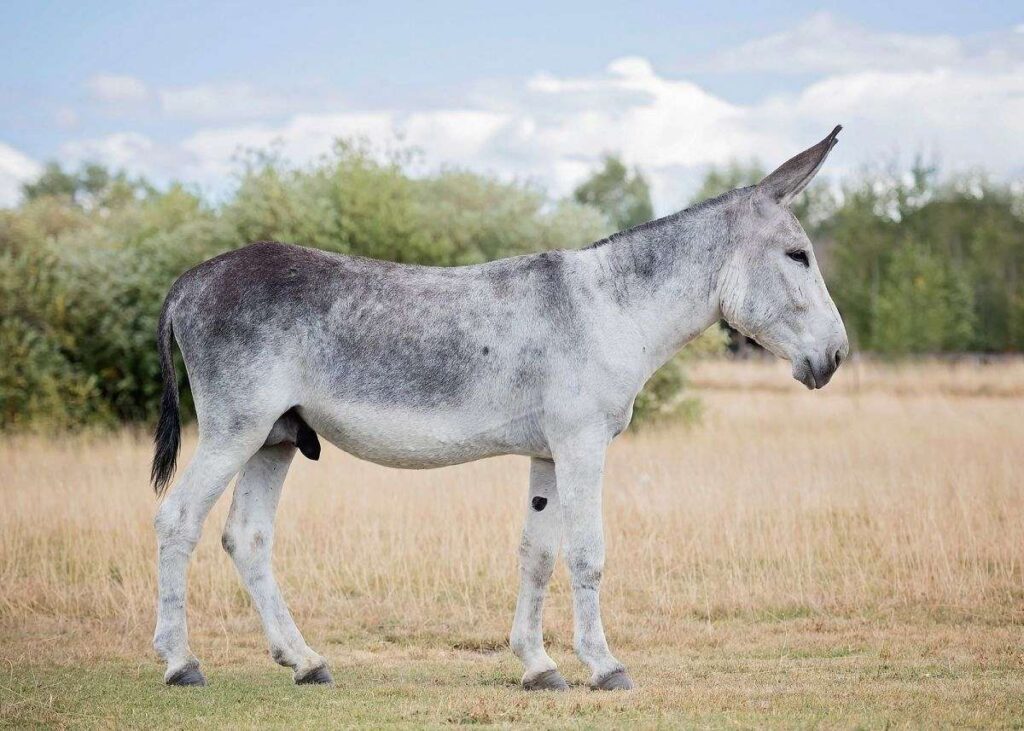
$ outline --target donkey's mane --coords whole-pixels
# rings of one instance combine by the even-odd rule
[[[612,234],[582,248],[585,250],[599,248],[635,234],[688,218],[716,206],[741,193],[749,191],[751,187],[744,187],[731,190],[718,196],[694,204],[682,210],[635,226]]]

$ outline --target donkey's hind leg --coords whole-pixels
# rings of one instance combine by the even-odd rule
[[[165,682],[172,685],[206,685],[198,661],[189,648],[185,609],[187,565],[192,552],[200,537],[202,526],[210,510],[231,479],[258,448],[269,429],[269,424],[264,428],[258,426],[227,436],[220,430],[201,434],[194,456],[158,510],[155,522],[158,541],[158,590],[157,622],[153,643],[154,648],[167,664]]]
[[[562,529],[560,503],[556,486],[554,465],[550,460],[533,459],[531,465],[529,495],[526,508],[526,521],[520,546],[520,587],[510,641],[510,646],[526,667],[522,682],[526,690],[566,690],[568,686],[544,648],[542,625],[543,603],[561,543]]]
[[[306,644],[283,599],[272,571],[271,562],[274,528],[274,518],[286,474],[296,450],[290,442],[263,447],[245,465],[234,490],[234,496],[222,539],[223,547],[231,556],[261,618],[273,659],[280,664],[294,669],[295,683],[331,683],[332,679],[326,661]]]

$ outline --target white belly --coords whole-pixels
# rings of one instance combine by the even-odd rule
[[[301,407],[302,416],[317,433],[341,449],[362,459],[386,466],[417,469],[447,466],[505,454],[519,454],[549,458],[550,453],[539,432],[535,415],[508,418],[493,414],[483,417],[467,413],[437,410],[413,410],[364,405],[344,404],[327,412],[316,408]]]

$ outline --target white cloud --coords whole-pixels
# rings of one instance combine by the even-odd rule
[[[716,73],[764,72],[776,74],[817,74],[858,73],[868,71],[928,71],[940,68],[980,71],[997,71],[1013,63],[1024,63],[1024,25],[992,33],[961,37],[945,34],[920,35],[875,31],[826,12],[819,12],[791,29],[753,40],[714,54],[694,66],[697,70]]]
[[[307,162],[329,151],[335,139],[342,137],[363,137],[376,140],[392,139],[395,131],[391,114],[386,113],[369,112],[337,114],[309,114],[297,115],[281,125],[251,125],[239,127],[224,127],[201,130],[184,140],[180,147],[187,156],[186,165],[195,172],[200,181],[227,175],[234,168],[236,155],[247,150],[266,148],[274,144],[286,159],[299,163]]]
[[[90,78],[86,83],[86,87],[93,99],[103,102],[114,104],[129,104],[142,102],[147,100],[149,96],[149,90],[146,84],[141,80],[129,75],[100,74]]]
[[[202,181],[228,175],[239,150],[276,144],[286,158],[303,163],[327,151],[337,137],[362,137],[383,145],[396,141],[423,150],[428,163],[457,165],[513,177],[538,179],[556,194],[565,194],[595,164],[604,151],[615,150],[652,173],[657,189],[669,197],[668,206],[676,203],[679,171],[727,160],[736,155],[749,157],[764,149],[769,138],[755,130],[743,130],[746,111],[715,97],[689,81],[662,79],[645,59],[633,57],[612,61],[604,75],[583,79],[537,76],[527,82],[520,100],[494,109],[465,108],[414,112],[378,111],[296,115],[281,125],[260,124],[199,130],[181,143],[182,163]],[[671,175],[659,175],[660,170],[672,171]]]
[[[40,173],[42,169],[39,164],[24,154],[4,143],[0,143],[0,207],[16,206],[21,197],[21,185],[36,178]]]
[[[304,102],[309,102],[300,97],[259,88],[249,83],[221,83],[160,90],[159,95],[162,109],[169,115],[202,121],[213,121],[259,119],[282,115],[295,110]]]
[[[1019,141],[1024,138],[1024,53],[1020,35],[1009,32],[964,43],[939,36],[920,37],[852,31],[829,16],[817,15],[793,31],[741,46],[732,57],[741,60],[759,47],[769,65],[788,55],[804,70],[829,71],[798,91],[746,104],[731,103],[687,79],[664,77],[645,58],[633,56],[613,60],[602,73],[577,78],[538,72],[515,88],[489,87],[464,104],[438,110],[403,111],[384,109],[293,113],[276,122],[231,123],[203,94],[182,94],[173,102],[223,120],[195,131],[177,143],[160,145],[140,135],[122,134],[65,146],[64,152],[78,159],[90,155],[160,178],[177,177],[220,188],[234,168],[238,150],[277,144],[284,157],[303,164],[328,151],[337,137],[363,137],[379,145],[402,144],[421,148],[429,165],[454,164],[498,175],[542,181],[556,196],[569,192],[606,151],[621,153],[628,163],[639,165],[651,178],[659,211],[681,206],[709,165],[758,157],[769,168],[821,138],[837,123],[845,124],[840,146],[826,170],[830,175],[898,152],[935,154],[951,171],[981,165],[998,175],[1024,175],[1024,162]],[[262,96],[248,86],[228,99],[227,108]],[[821,50],[831,42],[836,48],[830,59]]]
[[[964,43],[956,37],[948,35],[917,35],[875,32],[856,24],[845,21],[827,12],[819,12],[792,29],[751,41],[712,56],[701,68],[717,72],[753,71],[779,73],[829,73],[881,69],[892,70],[914,68],[929,68],[958,62],[965,57]]]
[[[60,149],[59,159],[68,165],[73,166],[85,162],[101,162],[115,169],[124,169],[159,180],[181,177],[186,178],[183,173],[188,172],[181,167],[181,156],[174,145],[160,145],[145,135],[137,132],[121,132],[98,138],[76,140],[65,144]]]

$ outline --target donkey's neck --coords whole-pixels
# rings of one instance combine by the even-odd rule
[[[621,321],[617,324],[634,332],[631,345],[624,338],[624,348],[640,346],[638,355],[647,376],[666,362],[681,348],[720,318],[718,287],[719,274],[729,255],[731,209],[735,203],[736,191],[669,216],[614,235],[580,252],[593,258],[596,273],[594,286],[605,293]]]

